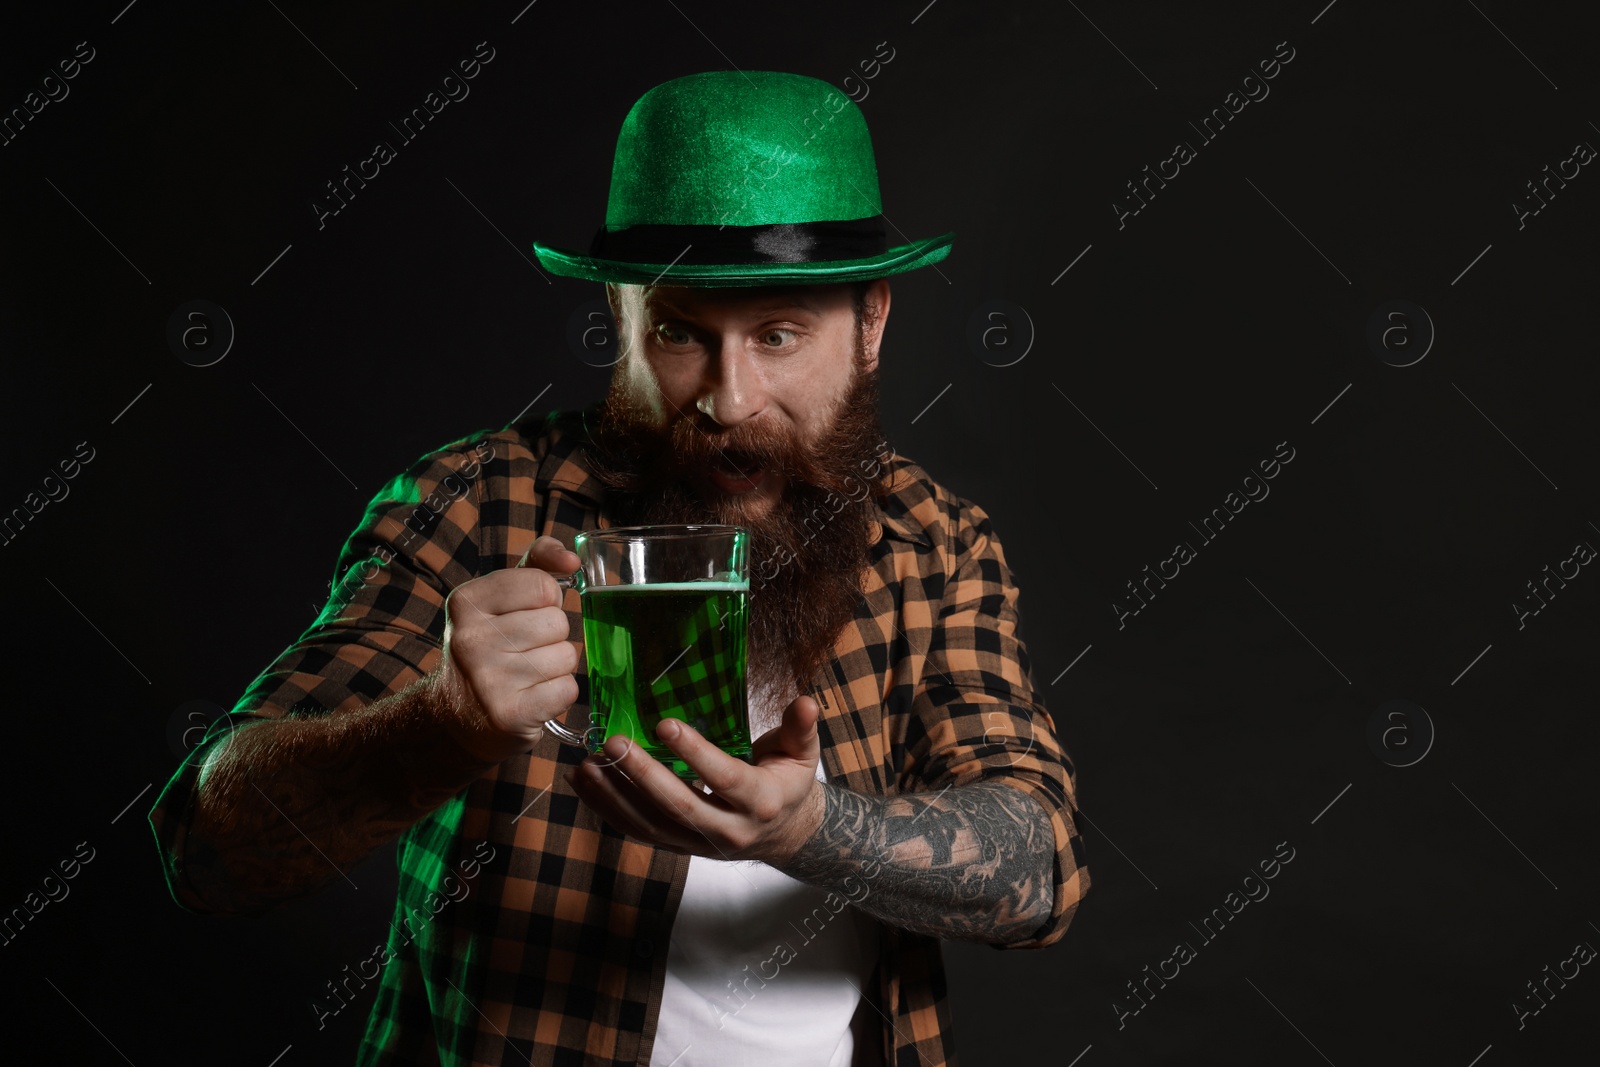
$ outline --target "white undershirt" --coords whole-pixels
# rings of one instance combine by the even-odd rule
[[[877,922],[849,904],[845,894],[807,885],[759,861],[732,862],[693,856],[671,934],[665,983],[650,1067],[849,1067],[854,1049],[850,1022],[878,960]],[[786,701],[751,696],[753,735],[758,736],[776,724]],[[817,779],[827,781],[819,762]]]

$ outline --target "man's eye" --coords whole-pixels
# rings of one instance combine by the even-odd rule
[[[660,340],[669,345],[682,346],[689,344],[692,340],[688,331],[680,327],[664,325],[657,328],[657,335]]]
[[[794,336],[792,331],[780,329],[772,329],[765,332],[761,338],[762,342],[769,347],[777,348],[786,345]]]

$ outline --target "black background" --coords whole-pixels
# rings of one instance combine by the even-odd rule
[[[1591,789],[1599,579],[1586,568],[1520,628],[1512,603],[1581,541],[1597,544],[1593,247],[1600,181],[1587,166],[1519,230],[1523,184],[1600,138],[1591,30],[1570,7],[1458,2],[970,4],[598,4],[212,5],[113,1],[2,16],[0,107],[9,112],[85,39],[96,56],[0,153],[6,454],[0,509],[18,508],[80,441],[95,451],[68,487],[6,544],[8,826],[0,909],[16,908],[83,841],[96,851],[59,900],[2,947],[9,1032],[48,1035],[56,1062],[347,1064],[372,994],[318,1029],[309,1001],[385,934],[395,880],[387,849],[326,892],[255,921],[200,919],[169,901],[145,813],[179,758],[169,739],[195,700],[225,706],[317,613],[339,548],[369,496],[419,454],[525,409],[581,405],[601,396],[607,375],[568,346],[568,322],[599,290],[535,270],[530,241],[582,247],[602,217],[616,130],[633,99],[659,80],[702,69],[787,69],[839,83],[885,42],[894,50],[860,103],[873,133],[892,234],[958,234],[945,263],[898,278],[884,352],[883,423],[891,444],[991,513],[1016,571],[1036,677],[1077,765],[1093,888],[1063,942],[1032,954],[958,944],[947,951],[963,1063],[1553,1064],[1587,1059],[1600,981],[1584,970],[1520,1028],[1513,1004],[1531,980],[1599,937]],[[496,57],[396,160],[319,230],[312,202],[482,40]],[[220,363],[191,367],[166,342],[168,317],[195,298],[223,306],[238,334]],[[1420,363],[1393,367],[1367,341],[1369,316],[1393,299],[1424,307],[1438,335]],[[1295,57],[1210,145],[1189,129],[1286,40]],[[1295,457],[1212,544],[1190,530],[1283,441]],[[1191,929],[1283,841],[1295,859],[1209,944]],[[1199,155],[1120,229],[1112,204],[1182,139]],[[1120,629],[1112,604],[1181,540],[1198,556]],[[1199,954],[1122,1026],[1113,1002],[1184,940]],[[1397,698],[1427,711],[1388,721],[1388,748],[1368,742],[1374,712]],[[1419,352],[1427,329],[1413,311],[1391,336],[1390,360]]]

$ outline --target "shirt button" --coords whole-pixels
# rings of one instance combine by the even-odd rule
[[[654,944],[652,940],[648,938],[642,938],[636,942],[635,949],[635,954],[642,959],[648,959],[652,957],[654,953]]]

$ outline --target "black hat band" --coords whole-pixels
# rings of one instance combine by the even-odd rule
[[[645,264],[689,265],[803,263],[859,259],[883,254],[889,246],[881,215],[853,220],[746,226],[643,224],[616,231],[598,230],[588,253],[593,258]]]

